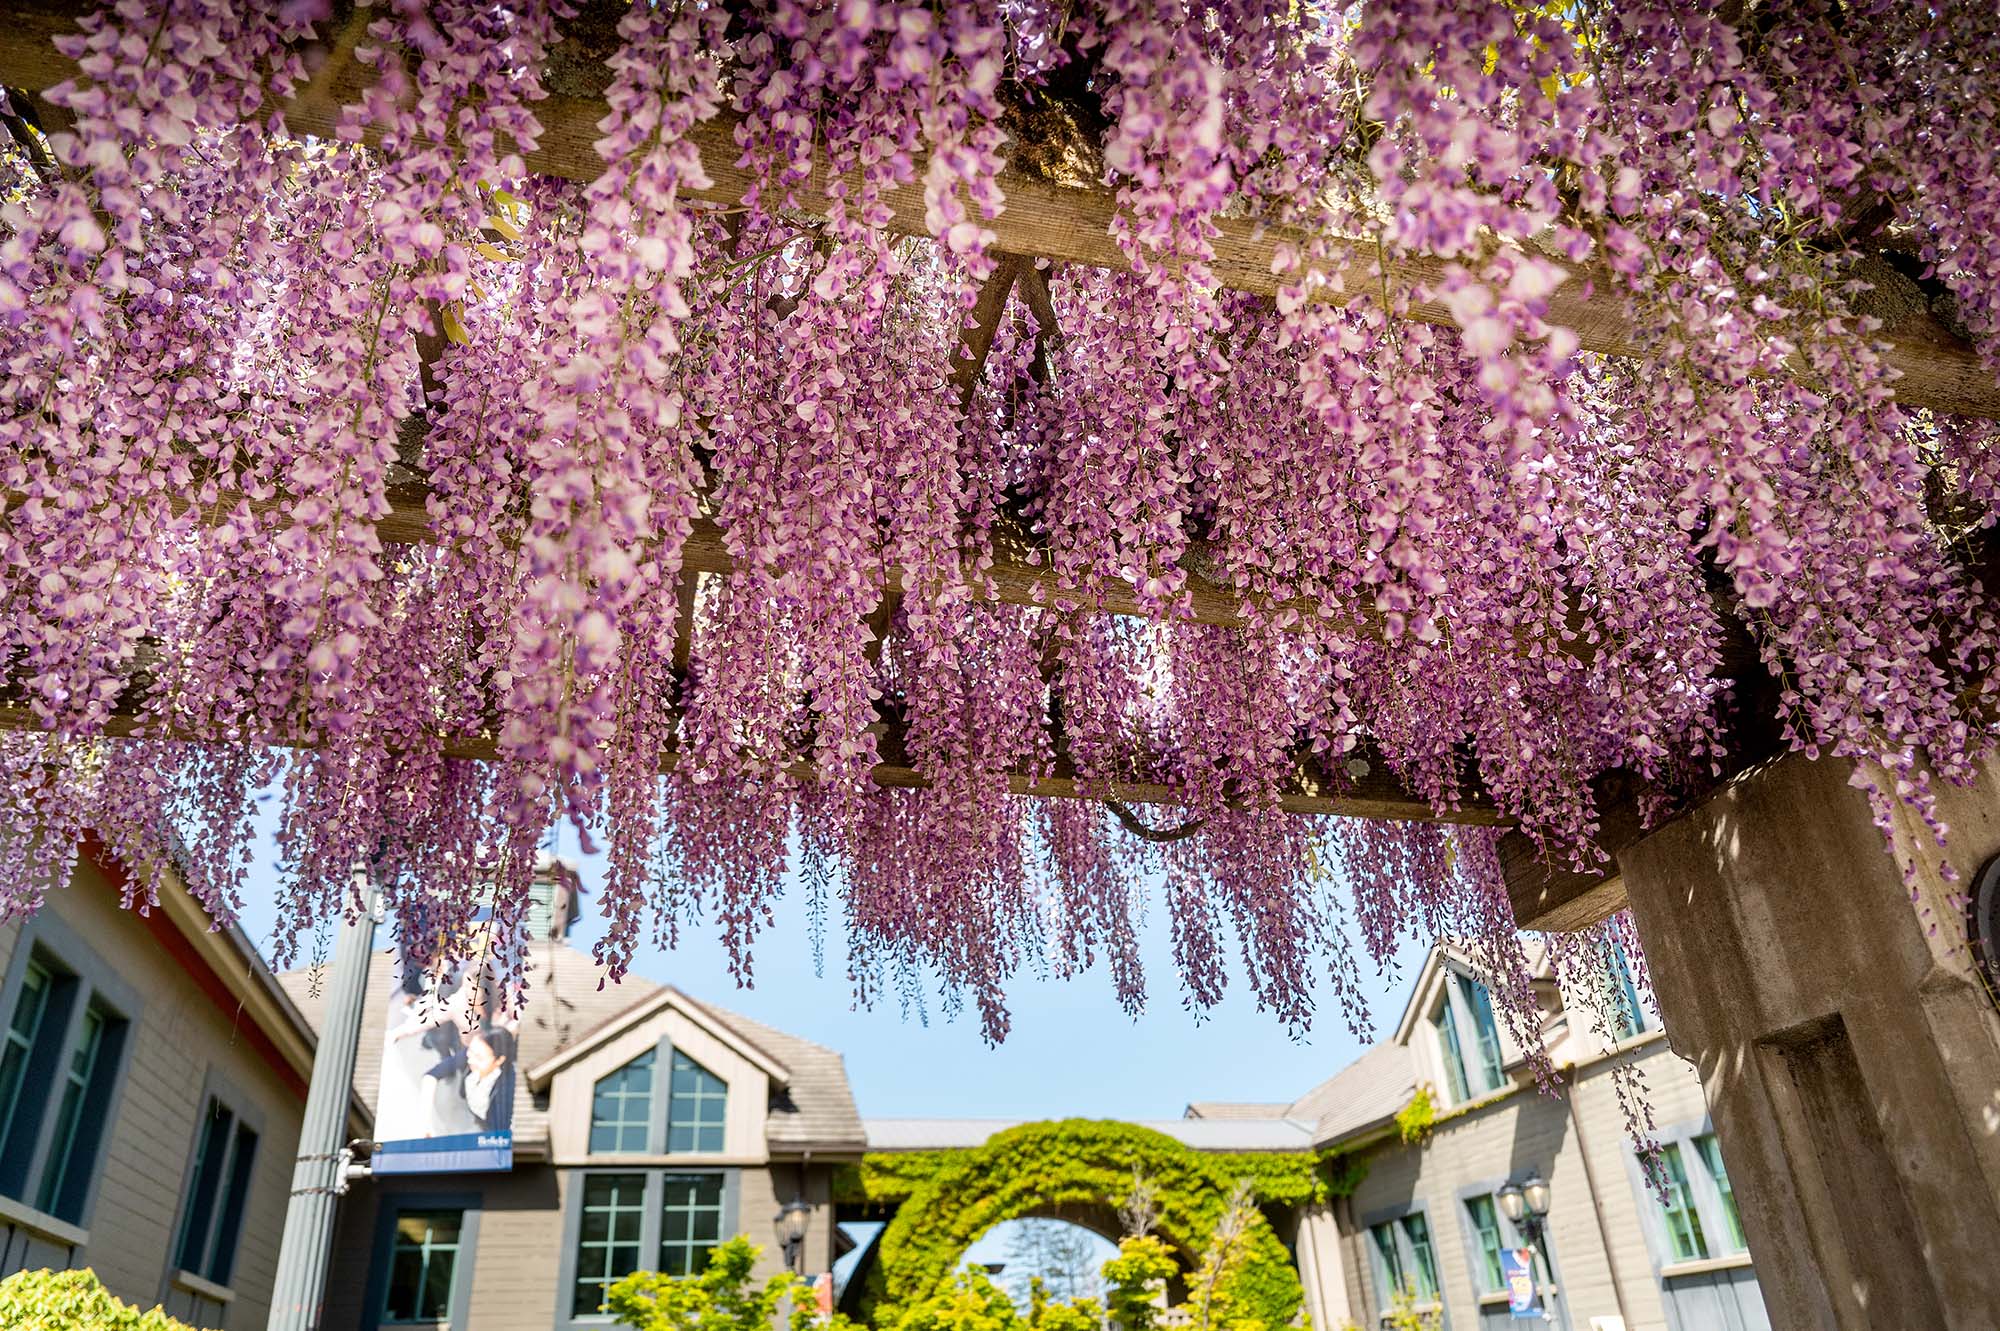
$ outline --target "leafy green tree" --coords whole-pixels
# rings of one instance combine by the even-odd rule
[[[960,1273],[944,1291],[910,1309],[892,1324],[896,1331],[1018,1331],[1022,1324],[1018,1311],[1008,1294],[992,1281],[983,1270],[972,1268]]]
[[[606,1308],[621,1325],[643,1331],[770,1331],[775,1325],[798,1331],[824,1326],[832,1331],[856,1331],[856,1323],[837,1313],[825,1324],[818,1319],[812,1291],[808,1283],[788,1272],[770,1278],[759,1288],[752,1285],[752,1272],[759,1250],[740,1235],[714,1249],[706,1270],[693,1276],[679,1277],[640,1271],[616,1283],[607,1291]]]
[[[1178,1270],[1178,1264],[1164,1240],[1149,1234],[1126,1238],[1119,1244],[1119,1255],[1107,1262],[1103,1268],[1106,1303],[1113,1324],[1121,1331],[1156,1331],[1164,1305],[1164,1293],[1167,1282]]]

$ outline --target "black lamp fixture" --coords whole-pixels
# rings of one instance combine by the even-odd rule
[[[803,1249],[811,1214],[811,1207],[801,1200],[794,1200],[785,1204],[775,1217],[775,1226],[782,1248],[787,1269],[796,1274],[803,1275]]]
[[[1517,1225],[1532,1245],[1539,1246],[1543,1236],[1545,1221],[1552,1201],[1550,1184],[1536,1172],[1531,1172],[1527,1178],[1518,1184],[1511,1182],[1499,1192],[1497,1198],[1500,1209],[1509,1221]]]

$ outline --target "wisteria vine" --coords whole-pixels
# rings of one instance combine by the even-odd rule
[[[89,834],[127,860],[140,907],[171,863],[219,920],[237,909],[257,796],[281,789],[285,941],[352,906],[357,862],[445,949],[489,906],[523,919],[538,845],[560,823],[606,854],[604,961],[621,972],[642,934],[713,920],[747,982],[756,938],[789,881],[840,910],[857,997],[944,990],[1003,1038],[1007,980],[1025,965],[1071,974],[1105,960],[1123,1006],[1147,1002],[1136,937],[1155,882],[1189,1005],[1213,1005],[1238,970],[1259,1004],[1303,1029],[1322,983],[1362,1023],[1360,964],[1388,965],[1405,933],[1466,937],[1523,1032],[1534,1002],[1491,831],[1292,813],[1298,790],[1340,792],[1379,766],[1443,817],[1488,805],[1558,862],[1591,867],[1598,781],[1615,773],[1657,810],[1699,792],[1747,737],[1863,763],[1881,822],[1910,808],[1944,841],[1931,782],[1967,780],[1996,741],[1994,604],[1979,579],[2000,486],[1993,425],[1904,404],[1879,340],[1885,299],[1915,300],[2000,369],[2000,21],[1976,3],[1780,0],[1740,29],[1715,0],[1593,0],[1562,7],[1381,0],[1353,7],[1260,0],[789,0],[581,7],[598,30],[594,167],[579,181],[536,172],[553,69],[576,60],[569,3],[399,0],[334,20],[329,4],[120,0],[56,44],[77,77],[0,105],[0,912],[32,911]],[[1009,190],[1102,189],[1115,271],[1003,253]],[[1563,312],[1586,281],[1630,326],[1630,357],[1589,353]],[[1554,952],[1566,975],[1637,954],[1626,920]],[[1276,236],[1272,271],[1250,281],[1230,245]],[[576,138],[575,69],[564,67],[561,136]]]

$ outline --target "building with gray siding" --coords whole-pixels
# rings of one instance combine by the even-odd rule
[[[127,876],[95,843],[84,846],[69,883],[51,890],[37,914],[0,924],[0,1193],[0,1277],[21,1270],[91,1267],[115,1296],[142,1308],[157,1304],[197,1325],[237,1331],[265,1325],[314,1044],[311,1029],[238,928],[213,929],[206,911],[170,877],[148,914],[121,907]],[[356,1136],[367,1135],[367,1112],[357,1101],[349,1123]]]
[[[840,1054],[635,975],[612,985],[592,957],[556,940],[530,944],[512,1115],[514,1165],[508,1172],[361,1178],[353,1184],[340,1209],[323,1324],[329,1327],[444,1325],[492,1331],[539,1331],[609,1325],[599,1309],[604,1289],[635,1269],[697,1272],[720,1240],[742,1232],[761,1247],[760,1278],[783,1269],[775,1219],[786,1204],[802,1203],[807,1223],[798,1267],[809,1275],[829,1270],[837,1253],[829,1179],[835,1166],[858,1159],[865,1143]],[[362,1028],[355,1091],[372,1104],[378,1088],[387,1009],[371,1003]],[[309,972],[278,977],[315,1024],[322,1016]],[[387,990],[395,956],[385,949],[373,956],[369,993]]]
[[[1431,1325],[1456,1331],[1526,1325],[1511,1318],[1500,1253],[1529,1245],[1499,1202],[1503,1189],[1538,1175],[1552,1186],[1537,1284],[1552,1323],[1569,1331],[1766,1331],[1769,1325],[1720,1151],[1694,1069],[1673,1054],[1646,1003],[1627,1000],[1635,1017],[1608,1031],[1559,986],[1546,962],[1536,972],[1542,1038],[1564,1079],[1560,1095],[1538,1088],[1524,1051],[1511,1039],[1463,956],[1439,946],[1426,959],[1393,1035],[1290,1104],[1194,1103],[1189,1117],[1310,1124],[1313,1145],[1355,1154],[1368,1166],[1357,1190],[1332,1208],[1337,1239],[1319,1254],[1310,1292],[1316,1326],[1371,1328],[1383,1324],[1398,1296]],[[1635,1152],[1619,1081],[1640,1078],[1661,1150],[1664,1187],[1655,1189]],[[1397,1119],[1421,1090],[1435,1107],[1427,1133],[1406,1133]]]

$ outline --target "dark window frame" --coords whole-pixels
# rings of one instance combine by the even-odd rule
[[[689,1052],[679,1049],[668,1034],[663,1033],[653,1046],[636,1054],[590,1082],[590,1115],[585,1132],[585,1154],[595,1162],[631,1161],[643,1161],[678,1155],[714,1157],[728,1153],[728,1104],[734,1092],[728,1079],[715,1072]],[[597,1085],[650,1055],[652,1059],[652,1085],[648,1108],[646,1143],[643,1151],[602,1151],[594,1149],[592,1141],[596,1127]],[[670,1150],[675,1098],[672,1083],[674,1063],[684,1057],[695,1069],[721,1084],[723,1094],[722,1145],[714,1150],[693,1149],[681,1151]]]
[[[187,1154],[183,1185],[167,1257],[166,1284],[180,1286],[182,1276],[191,1276],[224,1290],[231,1290],[258,1166],[265,1147],[265,1115],[261,1105],[213,1067],[203,1082]],[[231,1115],[210,1195],[203,1199],[201,1174],[207,1163],[207,1135],[213,1107]],[[197,1211],[202,1211],[203,1236],[194,1266],[185,1263]],[[241,1156],[244,1133],[252,1137],[247,1166]],[[234,1185],[240,1175],[243,1187],[240,1198],[234,1195]],[[240,1203],[233,1217],[230,1213],[232,1199]]]
[[[437,1192],[385,1189],[378,1194],[375,1226],[360,1331],[378,1331],[382,1328],[434,1328],[438,1331],[467,1331],[484,1200],[480,1192]],[[383,1322],[398,1218],[406,1212],[437,1212],[458,1211],[461,1217],[458,1243],[454,1259],[449,1310],[447,1318],[432,1322]]]
[[[742,1233],[741,1218],[742,1168],[729,1166],[629,1165],[595,1165],[562,1169],[563,1213],[562,1243],[554,1310],[554,1327],[563,1329],[613,1326],[612,1318],[604,1314],[576,1314],[572,1313],[586,1180],[594,1176],[644,1176],[640,1245],[641,1270],[652,1270],[660,1251],[664,1205],[664,1179],[671,1175],[714,1175],[722,1177],[720,1242]]]
[[[0,1193],[16,1208],[88,1236],[110,1142],[114,1137],[143,1007],[136,990],[54,910],[46,908],[21,923],[0,989],[0,1022],[10,1024],[30,969],[40,968],[52,976],[23,1087],[58,1087],[70,1070],[89,1013],[107,1018],[102,1035],[104,1043],[77,1102],[76,1122],[79,1132],[58,1167],[62,1172],[60,1191],[48,1208],[40,1204],[50,1173],[62,1101],[55,1093],[38,1096],[28,1120],[12,1114],[6,1138],[0,1141]],[[79,1139],[83,1141],[84,1169],[72,1175]]]

